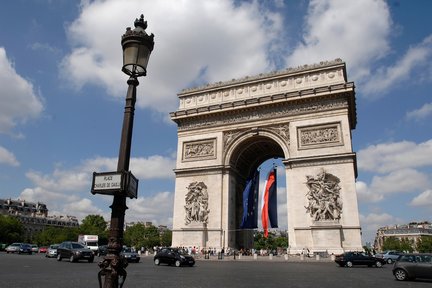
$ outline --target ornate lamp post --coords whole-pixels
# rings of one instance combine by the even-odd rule
[[[108,254],[99,265],[101,269],[98,275],[99,285],[107,288],[122,287],[126,278],[127,274],[126,270],[127,262],[119,256],[123,245],[123,236],[125,212],[127,208],[126,203],[126,197],[136,198],[137,181],[129,171],[129,167],[136,94],[136,88],[139,84],[137,78],[146,75],[146,70],[150,55],[154,46],[154,34],[149,35],[144,31],[147,27],[147,21],[143,21],[145,16],[141,15],[140,19],[136,19],[134,23],[135,29],[127,28],[125,33],[122,38],[121,42],[123,50],[123,64],[122,71],[131,77],[127,81],[128,85],[123,123],[117,168],[117,172],[109,173],[100,173],[101,179],[99,180],[98,176],[94,177],[92,193],[110,194],[114,195],[113,204],[109,207],[112,209],[109,240],[108,247]],[[120,180],[119,184],[111,182],[118,176]],[[117,187],[117,190],[107,189],[110,187]],[[104,276],[104,281],[102,286],[102,276]]]

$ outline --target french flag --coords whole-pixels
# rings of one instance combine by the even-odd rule
[[[268,236],[268,224],[270,221],[271,228],[278,228],[277,211],[277,187],[276,174],[276,170],[274,167],[269,173],[266,181],[264,187],[264,192],[263,192],[261,216],[262,220],[262,225],[264,232],[264,237],[267,238]]]

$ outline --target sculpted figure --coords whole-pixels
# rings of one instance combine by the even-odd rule
[[[189,224],[192,222],[196,222],[207,223],[209,211],[208,206],[208,199],[207,186],[202,182],[191,182],[187,188],[189,192],[186,194],[184,207],[185,209],[185,225]]]
[[[317,176],[306,176],[306,184],[309,189],[307,196],[309,203],[307,207],[305,207],[307,211],[315,221],[326,220],[338,220],[341,218],[342,208],[342,203],[340,200],[340,193],[339,178],[322,170]]]

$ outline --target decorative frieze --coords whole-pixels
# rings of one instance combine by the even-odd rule
[[[179,109],[187,109],[199,107],[217,103],[220,104],[231,101],[255,98],[277,93],[283,93],[338,83],[345,83],[344,66],[341,60],[338,59],[334,61],[327,61],[317,64],[300,66],[296,68],[289,68],[285,70],[262,74],[253,77],[249,76],[241,79],[234,79],[230,81],[214,83],[201,87],[184,90],[178,94],[180,101]]]
[[[296,105],[292,103],[286,103],[282,105],[272,106],[262,106],[259,110],[255,109],[245,109],[240,113],[219,113],[210,115],[203,119],[201,118],[190,118],[178,120],[178,129],[179,131],[213,127],[217,126],[250,122],[256,120],[264,120],[282,117],[299,115],[306,113],[314,113],[343,108],[348,108],[348,103],[344,97],[339,97],[341,98],[318,101],[313,103],[300,103]]]
[[[183,156],[182,160],[184,161],[207,160],[216,158],[216,138],[212,139],[209,139],[197,141],[189,142],[183,142]]]
[[[341,132],[341,127],[340,123],[330,123],[332,124],[321,125],[317,125],[305,127],[297,127],[298,145],[299,149],[318,148],[325,146],[343,145],[343,142]]]

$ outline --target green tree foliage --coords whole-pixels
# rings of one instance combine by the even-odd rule
[[[34,242],[41,246],[47,246],[53,244],[58,244],[64,241],[77,241],[79,233],[79,229],[76,227],[46,227],[44,230],[38,233],[34,237]]]
[[[280,236],[275,236],[275,234],[270,232],[267,238],[264,237],[263,232],[257,232],[254,236],[254,249],[259,250],[263,249],[270,250],[277,250],[278,248],[282,248],[286,249],[288,246],[288,242],[287,237],[282,235]]]
[[[124,234],[124,245],[135,247],[140,250],[142,246],[143,247],[151,250],[154,246],[158,246],[162,245],[161,237],[159,233],[158,228],[152,225],[146,227],[143,223],[138,223],[127,228]]]
[[[109,232],[107,229],[107,224],[104,218],[100,215],[87,215],[82,221],[82,223],[79,228],[79,234],[88,235],[98,235],[99,237],[99,245],[103,245],[108,243],[108,238]]]
[[[80,226],[80,233],[82,234],[93,235],[97,235],[105,233],[107,229],[107,225],[106,222],[102,216],[98,215],[88,215],[82,220],[82,224]]]
[[[417,242],[417,248],[418,252],[423,253],[432,253],[432,236],[421,236],[421,237]]]
[[[414,248],[414,243],[413,241],[408,239],[409,238],[404,238],[400,239],[396,237],[389,237],[384,239],[383,246],[383,251],[389,250],[404,251],[413,252]]]
[[[0,215],[0,242],[9,244],[15,242],[19,242],[24,240],[22,235],[24,234],[24,227],[20,221],[16,218],[12,216],[10,216]]]
[[[160,245],[163,246],[168,247],[172,245],[172,231],[170,230],[166,230],[162,232],[161,237]]]
[[[400,241],[398,238],[394,237],[387,237],[389,238],[384,238],[383,245],[382,247],[383,251],[390,250],[398,250],[399,252],[400,246]]]
[[[410,253],[414,251],[414,241],[407,238],[402,238],[400,242],[400,249],[399,247],[398,251],[406,251],[410,252]]]

